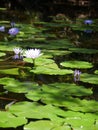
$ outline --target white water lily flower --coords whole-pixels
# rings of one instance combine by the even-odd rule
[[[17,55],[22,53],[24,51],[20,48],[13,48],[14,53]]]
[[[34,59],[42,55],[40,49],[29,49],[27,50],[26,50],[24,55],[25,55],[26,58],[30,58]]]

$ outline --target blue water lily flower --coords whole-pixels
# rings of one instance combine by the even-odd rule
[[[13,36],[17,35],[19,33],[19,29],[17,28],[13,28],[9,29],[8,33]]]
[[[0,32],[5,32],[5,27],[4,26],[0,26]]]
[[[88,18],[88,20],[84,20],[84,24],[88,24],[89,25],[93,23],[93,20],[89,20]]]

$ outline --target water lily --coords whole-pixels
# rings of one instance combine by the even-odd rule
[[[19,33],[19,29],[17,28],[13,28],[9,29],[8,33],[13,36],[17,35]]]
[[[27,51],[26,49],[24,56],[27,58],[32,58],[33,59],[33,63],[35,67],[35,59],[42,55],[41,50],[39,49],[28,49]]]
[[[93,20],[89,20],[88,18],[88,20],[84,20],[84,24],[88,24],[89,25],[93,23]]]
[[[22,53],[24,51],[22,49],[17,47],[18,48],[13,48],[14,53],[17,54],[17,55]]]
[[[4,26],[0,26],[0,32],[5,32],[5,27]]]
[[[74,79],[75,83],[76,81],[80,81],[80,79],[81,71],[76,69],[74,72]]]
[[[22,49],[17,47],[18,48],[13,48],[13,50],[15,54],[13,57],[13,59],[16,59],[14,60],[18,59],[22,59],[23,57],[22,52],[23,54],[23,50]]]
[[[25,56],[26,58],[30,58],[34,59],[40,56],[41,54],[42,56],[40,49],[29,49],[25,51]]]

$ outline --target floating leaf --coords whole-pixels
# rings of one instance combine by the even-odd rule
[[[62,66],[70,68],[82,68],[80,69],[92,68],[93,67],[92,63],[91,63],[84,61],[78,61],[72,60],[74,61],[67,61],[60,63]]]
[[[67,51],[66,49],[66,51],[62,51],[61,49],[61,51],[57,50],[44,50],[45,55],[47,55],[57,56],[61,55],[59,56],[64,55],[66,55],[71,53],[71,51]]]
[[[73,117],[74,118],[66,118],[65,122],[71,126],[71,128],[78,130],[85,130],[86,127],[87,129],[88,130],[89,130],[88,128],[91,128],[89,129],[91,130],[92,130],[92,129],[94,125],[94,119],[88,119],[90,120],[86,119],[83,119],[82,117],[82,119],[78,117],[77,118]]]
[[[43,66],[39,67],[35,68],[37,69],[33,69],[29,72],[32,72],[36,74],[41,74],[54,75],[62,75],[71,74],[74,72],[72,70],[64,69],[55,68],[48,66]],[[53,65],[54,66],[52,63],[51,66]]]
[[[20,82],[17,80],[13,78],[10,78],[6,77],[4,78],[0,78],[0,84],[4,85],[4,88],[11,92],[18,93],[26,93],[32,90],[37,89],[39,88],[38,84],[31,82]]]
[[[69,48],[70,51],[74,52],[79,53],[92,54],[98,53],[98,50],[94,49],[81,48]]]
[[[98,70],[94,70],[96,71],[93,73],[98,74]]]
[[[16,45],[0,45],[0,50],[5,51],[12,51],[15,46]],[[1,43],[4,44],[6,44],[6,42]],[[1,52],[0,51],[0,53],[1,53]],[[3,55],[4,55],[4,54],[3,53]]]
[[[33,102],[28,102],[24,101],[26,102],[21,102],[14,104],[11,106],[10,105],[9,111],[15,115],[18,116],[29,118],[37,119],[41,119],[46,118],[59,123],[63,121],[64,120],[56,115],[60,115],[62,114],[63,116],[64,111],[51,105],[44,105],[44,106],[39,104],[35,102],[31,103]]]
[[[4,128],[15,128],[19,126],[21,126],[27,123],[27,119],[26,119],[23,117],[17,117],[12,114],[8,112],[0,111],[0,119],[3,119],[1,120],[0,121],[0,129],[1,127]]]
[[[98,84],[98,75],[91,74],[83,73],[85,74],[81,74],[81,76],[80,81],[81,81],[92,84]]]
[[[50,130],[59,125],[57,124],[56,124],[53,122],[46,120],[48,121],[44,120],[40,120],[42,121],[31,122],[27,125],[24,126],[24,130]]]
[[[55,83],[53,84],[45,85],[44,84],[40,90],[36,90],[36,91],[29,92],[26,94],[24,95],[29,99],[35,101],[41,100],[43,103],[48,104],[52,104],[58,106],[67,107],[69,109],[76,111],[89,111],[87,110],[91,111],[88,109],[86,109],[84,103],[82,108],[81,106],[82,100],[81,100],[77,98],[73,98],[70,96],[85,96],[90,95],[92,94],[92,90],[91,89],[87,89],[82,86],[78,86],[74,84],[64,83]]]
[[[0,57],[7,55],[5,54],[7,53],[1,52],[0,53]]]
[[[15,75],[19,75],[19,68],[11,68],[13,69],[8,69],[0,70],[0,73],[3,74]]]
[[[42,58],[36,58],[35,61],[36,66],[41,66],[54,63],[54,60],[46,58],[40,57]],[[33,63],[33,60],[30,58],[24,58],[23,60],[26,62]]]

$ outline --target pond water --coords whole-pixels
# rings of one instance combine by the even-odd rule
[[[21,22],[15,22],[14,28],[18,28],[20,31],[13,35],[7,33],[12,28],[8,19],[8,21],[4,20],[0,21],[0,27],[5,26],[5,31],[0,31],[0,89],[0,120],[0,129],[15,130],[45,130],[49,129],[58,130],[70,130],[74,129],[85,130],[97,130],[98,128],[98,70],[98,19],[93,19],[92,25],[84,24],[84,19],[79,19],[70,22],[65,20],[62,21],[42,22],[37,21],[32,24]],[[25,54],[26,50],[35,49],[35,48],[41,50],[41,55],[32,60],[32,58],[28,58]],[[22,53],[16,55],[13,49],[15,48],[22,49]],[[10,32],[13,34],[13,31]]]

